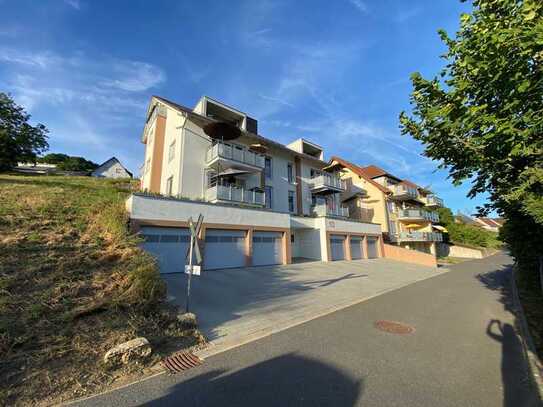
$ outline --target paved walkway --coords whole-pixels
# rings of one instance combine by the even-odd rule
[[[511,259],[501,254],[452,266],[450,272],[408,286],[209,358],[200,366],[176,375],[160,375],[108,394],[84,401],[82,405],[97,406],[231,406],[376,406],[456,407],[460,406],[489,407],[531,407],[540,405],[532,386],[518,338],[513,327],[515,317],[511,312],[509,286]],[[376,329],[373,323],[379,319],[402,321],[416,327],[415,333],[406,336],[389,334]]]
[[[311,262],[282,266],[258,267],[204,272],[202,276],[192,278],[191,310],[197,314],[201,329],[212,344],[206,350],[199,352],[199,356],[205,357],[223,350],[255,339],[345,307],[380,294],[442,273],[446,270],[420,266],[383,259],[353,261]],[[169,298],[185,309],[186,278],[184,274],[164,275],[167,283]]]

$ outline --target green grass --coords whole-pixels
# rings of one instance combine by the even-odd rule
[[[0,175],[0,405],[31,404],[53,402],[84,395],[110,384],[128,370],[103,366],[101,362],[104,353],[114,345],[138,336],[146,336],[158,351],[170,346],[181,347],[193,344],[200,339],[197,332],[187,332],[176,325],[175,310],[163,303],[165,289],[153,258],[138,248],[139,239],[127,231],[128,219],[124,207],[124,202],[136,184],[125,180],[109,180],[86,177],[63,177]]]

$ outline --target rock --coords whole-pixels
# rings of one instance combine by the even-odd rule
[[[196,329],[197,327],[197,322],[196,315],[192,313],[185,313],[183,314],[178,314],[177,319],[183,329]]]
[[[107,351],[104,357],[104,362],[113,364],[117,364],[121,363],[126,364],[130,362],[144,359],[151,355],[152,349],[147,339],[142,336],[118,345]]]

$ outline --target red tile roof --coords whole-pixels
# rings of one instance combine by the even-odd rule
[[[390,190],[376,182],[372,180],[371,176],[368,176],[364,169],[354,164],[336,156],[332,156],[330,159],[330,163],[335,161],[347,168],[360,177],[364,179],[386,194],[391,192]]]

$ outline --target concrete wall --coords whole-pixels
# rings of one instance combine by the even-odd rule
[[[419,252],[420,251],[406,249],[401,247],[387,244],[384,244],[384,257],[390,259],[404,262],[418,264],[433,267],[437,267],[437,262],[435,256],[430,254]]]
[[[261,210],[236,207],[223,205],[203,203],[166,198],[154,197],[138,195],[133,195],[126,201],[126,207],[132,219],[180,222],[186,222],[191,215],[195,221],[199,214],[203,214],[205,223],[220,224],[231,224],[247,226],[275,227],[285,229],[290,228],[290,216],[287,214],[277,213]]]
[[[440,257],[448,257],[469,258],[478,259],[486,257],[493,254],[498,251],[494,249],[477,249],[465,246],[459,245],[452,245],[445,243],[437,243],[437,255]]]

